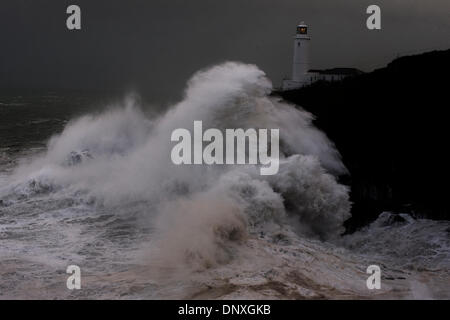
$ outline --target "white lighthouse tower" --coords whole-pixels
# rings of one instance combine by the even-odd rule
[[[297,26],[296,33],[294,40],[293,67],[292,72],[292,78],[283,81],[283,90],[290,90],[299,88],[309,83],[310,81],[310,77],[308,73],[309,67],[309,48],[311,39],[308,34],[308,27],[303,21]]]

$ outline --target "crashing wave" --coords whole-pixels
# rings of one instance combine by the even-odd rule
[[[344,221],[350,217],[349,189],[337,182],[335,176],[347,172],[333,143],[312,124],[313,115],[270,95],[271,84],[263,72],[253,65],[229,62],[200,71],[190,79],[182,100],[157,117],[147,118],[133,99],[126,99],[124,107],[115,107],[105,113],[85,116],[68,123],[63,132],[50,140],[46,152],[19,166],[0,186],[0,235],[6,244],[0,248],[0,257],[17,256],[21,251],[34,270],[39,265],[45,273],[51,260],[54,266],[65,266],[68,260],[81,261],[89,274],[100,276],[89,284],[99,286],[97,297],[187,297],[269,297],[276,298],[371,297],[365,286],[366,267],[374,262],[389,266],[420,264],[421,268],[448,268],[448,224],[384,214],[371,226],[352,235],[341,236]],[[280,129],[280,167],[277,175],[261,176],[256,165],[216,166],[174,165],[170,159],[172,130],[179,128],[191,128],[194,120],[201,120],[205,128]],[[411,283],[404,280],[411,275],[386,266],[386,278],[394,279],[392,285],[384,283],[381,294],[391,293],[408,297],[421,280],[417,277]],[[175,279],[174,287],[165,282],[163,275],[189,272],[189,277]],[[427,272],[425,280],[440,278]],[[140,283],[142,291],[135,293],[135,283]],[[69,294],[66,290],[55,295],[61,297]],[[111,279],[105,293],[105,278]],[[445,289],[436,296],[446,296]],[[53,279],[54,272],[46,278]]]

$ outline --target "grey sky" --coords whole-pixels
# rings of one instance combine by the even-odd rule
[[[450,1],[445,0],[261,0],[92,0],[2,0],[0,7],[0,87],[101,88],[134,89],[154,98],[156,102],[178,99],[186,81],[194,71],[225,60],[235,60],[257,64],[278,85],[283,76],[291,74],[292,38],[297,23],[303,20],[309,24],[312,38],[312,68],[355,67],[368,71],[384,65],[399,54],[417,53],[429,50],[450,48]],[[365,27],[366,9],[369,4],[378,4],[382,10],[382,31],[370,31]],[[67,15],[65,11],[68,4],[78,4],[82,10],[82,31],[68,31],[65,26]]]

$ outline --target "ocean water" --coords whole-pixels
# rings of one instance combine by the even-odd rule
[[[387,298],[448,299],[450,295],[450,222],[415,219],[405,214],[383,212],[375,222],[354,234],[343,236],[343,222],[350,217],[349,189],[337,182],[336,175],[347,172],[332,142],[312,124],[313,116],[297,107],[270,96],[272,85],[263,72],[255,66],[238,63],[226,63],[197,72],[188,82],[182,100],[158,116],[148,116],[138,99],[131,96],[91,112],[92,99],[81,94],[3,95],[0,100],[0,298],[87,299],[168,299],[195,298],[218,299],[324,299]],[[173,165],[170,160],[170,133],[177,128],[192,128],[194,120],[202,120],[204,128],[280,128],[280,172],[273,176],[260,176],[258,166],[219,166]],[[381,267],[381,290],[369,290],[366,285],[367,267],[375,264]],[[81,268],[81,290],[68,290],[66,269],[71,264]]]

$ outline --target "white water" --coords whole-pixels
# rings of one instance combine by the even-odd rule
[[[440,298],[449,296],[448,283],[449,253],[448,222],[410,221],[406,227],[378,222],[365,231],[341,238],[343,223],[350,215],[348,188],[337,183],[333,175],[346,172],[332,143],[312,125],[312,115],[267,95],[272,91],[270,82],[256,66],[236,63],[226,63],[196,73],[188,83],[184,99],[160,117],[147,118],[132,97],[103,114],[85,116],[69,123],[61,134],[51,139],[45,152],[23,162],[10,174],[0,180],[0,235],[3,244],[0,250],[0,286],[3,297],[89,298],[174,298],[193,297],[216,298],[341,298],[364,297]],[[177,128],[191,128],[194,120],[202,120],[204,128],[279,128],[282,154],[279,173],[273,176],[260,176],[257,166],[175,166],[170,162],[171,132]],[[75,293],[65,289],[65,266],[76,263],[87,276],[82,290]],[[386,277],[381,291],[371,292],[365,286],[367,265],[379,263]],[[431,250],[424,256],[423,248]],[[427,232],[420,232],[425,224]]]

